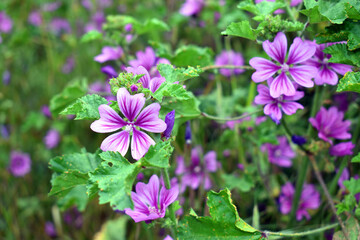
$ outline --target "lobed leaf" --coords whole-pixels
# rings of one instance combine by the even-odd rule
[[[360,72],[347,72],[344,76],[344,77],[340,79],[337,88],[337,92],[343,92],[347,91],[360,93]]]
[[[174,149],[171,145],[171,140],[168,140],[163,142],[159,142],[154,145],[150,146],[149,150],[148,151],[142,159],[142,166],[149,167],[167,168],[170,166],[169,163],[169,159]]]

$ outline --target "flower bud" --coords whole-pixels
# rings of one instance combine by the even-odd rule
[[[291,139],[292,139],[292,142],[298,145],[302,145],[306,143],[307,141],[304,137],[296,135],[293,135]]]
[[[167,114],[165,118],[165,122],[167,126],[166,130],[162,133],[162,137],[166,138],[166,139],[170,138],[172,130],[174,125],[175,117],[175,110],[173,110]]]
[[[192,138],[191,127],[190,122],[189,120],[186,124],[185,136],[185,140],[186,144],[191,144]]]

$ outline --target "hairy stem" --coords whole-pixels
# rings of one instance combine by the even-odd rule
[[[172,232],[176,240],[177,238],[177,220],[175,215],[174,206],[172,203],[169,207],[169,209],[170,217],[172,221],[175,226],[174,228],[172,225]],[[168,171],[167,169],[164,169],[163,172],[165,187],[168,189],[172,188],[171,187],[170,180],[169,176]]]
[[[220,69],[224,68],[229,69],[239,69],[252,70],[254,69],[250,66],[245,65],[241,66],[233,65],[208,65],[210,66],[206,66],[201,69],[204,71],[214,69]]]
[[[326,226],[311,230],[303,232],[297,233],[290,233],[276,232],[264,231],[264,234],[267,236],[273,236],[290,237],[296,237],[305,236],[313,234],[320,233],[325,231],[336,227],[340,224],[336,223],[335,223]]]
[[[234,117],[228,117],[224,118],[210,115],[206,113],[203,112],[200,114],[206,118],[219,121],[230,121],[239,120],[250,116],[258,113],[262,111],[263,110],[258,110],[256,111],[255,111],[251,113],[244,114],[240,116]]]

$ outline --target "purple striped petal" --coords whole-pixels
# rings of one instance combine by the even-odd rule
[[[257,86],[257,90],[259,94],[255,97],[254,101],[255,103],[260,105],[262,104],[266,104],[274,102],[274,97],[273,99],[270,95],[269,88],[266,86],[262,84],[261,84]]]
[[[125,131],[122,131],[111,135],[104,139],[101,145],[101,150],[106,151],[113,151],[120,152],[120,154],[124,157],[127,152],[129,145],[130,140],[130,136],[129,132]]]
[[[115,131],[127,125],[127,123],[109,106],[105,104],[101,105],[100,105],[98,109],[99,109],[100,119],[93,122],[90,126],[91,129],[95,132],[102,133],[106,133]]]
[[[141,182],[136,185],[136,192],[141,201],[142,200],[146,205],[157,207],[158,205],[158,197],[160,185],[159,177],[158,179],[157,175],[153,175],[150,179],[148,183],[148,184],[141,183]]]
[[[304,87],[309,88],[313,87],[314,86],[314,82],[311,79],[315,77],[317,74],[317,70],[316,68],[312,66],[303,65],[301,66],[294,66],[289,69],[290,74],[294,80],[295,82]]]
[[[288,101],[296,101],[304,97],[304,92],[300,91],[296,91],[295,94],[296,95],[290,96],[283,96],[283,100]]]
[[[143,93],[136,94],[132,96],[129,93],[126,89],[127,88],[120,88],[117,93],[117,99],[119,107],[121,111],[130,122],[133,122],[136,117],[139,113],[143,107],[145,103],[145,98]]]
[[[316,85],[324,85],[322,84],[336,85],[338,81],[338,77],[337,74],[333,71],[329,69],[325,66],[318,72],[319,73],[315,76],[314,80]]]
[[[140,75],[145,74],[137,81],[140,82],[141,82],[144,88],[150,88],[150,76],[148,71],[142,66],[137,66],[139,67],[127,67],[126,70],[129,73],[133,73],[135,75]]]
[[[211,151],[207,153],[206,153],[204,157],[205,166],[208,171],[211,172],[215,172],[217,170],[217,166],[216,153],[215,151]]]
[[[296,102],[282,102],[281,103],[280,102],[282,109],[285,114],[290,115],[295,114],[298,109],[303,109],[304,107],[300,104]]]
[[[279,76],[277,76],[271,84],[270,87],[270,94],[273,98],[277,98],[281,96],[283,94],[287,96],[291,96],[295,95],[295,88],[293,84],[288,77],[283,71]]]
[[[162,189],[160,191],[160,195],[159,200],[160,206],[164,206],[165,208],[167,207],[177,199],[179,192],[179,188],[177,187],[173,187],[169,189],[169,190],[164,187],[162,187]]]
[[[252,80],[257,83],[267,80],[275,74],[281,67],[266,59],[258,57],[253,57],[249,62],[249,63],[252,67],[256,69],[256,73],[255,71],[252,75]]]
[[[164,132],[167,126],[165,122],[158,117],[160,108],[161,108],[160,104],[156,103],[153,103],[145,108],[139,115],[135,123],[134,124],[139,127],[147,131],[157,133],[159,133]]]
[[[285,34],[281,32],[279,32],[272,43],[268,40],[264,41],[262,45],[265,52],[273,59],[282,64],[284,63],[286,55],[287,49],[287,40]]]
[[[144,198],[138,194],[134,192],[131,192],[131,197],[134,204],[134,210],[139,211],[145,214],[147,214],[149,212],[147,203],[149,202],[144,201]]]
[[[328,66],[332,68],[335,71],[341,75],[343,75],[347,72],[352,71],[352,66],[344,64],[333,63],[329,63],[329,65]]]
[[[274,104],[269,104],[265,105],[264,110],[264,114],[270,116],[272,119],[279,120],[282,118],[282,114],[280,109],[277,103],[272,103]]]
[[[158,90],[158,89],[161,85],[162,83],[166,81],[164,77],[153,77],[155,78],[151,79],[150,83],[150,87],[149,87],[151,91],[151,92],[155,93],[154,92]]]
[[[143,213],[136,211],[129,209],[131,208],[126,208],[125,211],[125,213],[131,217],[135,222],[139,222],[149,220],[153,220],[159,218],[158,214],[153,213],[149,215],[147,215]]]
[[[144,133],[140,131],[135,128],[133,128],[133,137],[131,143],[131,153],[133,158],[137,160],[138,160],[144,156],[148,150],[151,145],[155,145],[155,142],[151,137]],[[166,123],[165,126],[166,128]]]
[[[309,59],[315,54],[316,48],[314,44],[310,44],[302,41],[301,38],[297,37],[298,38],[295,38],[292,45],[290,46],[288,59],[287,63],[288,65],[293,64],[295,64],[303,62]]]

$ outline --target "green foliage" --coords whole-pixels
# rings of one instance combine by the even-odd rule
[[[351,194],[355,195],[356,194],[360,192],[360,179],[356,179],[352,178],[351,179],[343,182],[344,185],[350,193]]]
[[[90,120],[94,119],[98,119],[100,118],[99,111],[98,109],[100,105],[109,103],[108,102],[105,98],[95,94],[91,95],[87,95],[82,97],[78,99],[73,103],[67,107],[59,114],[64,115],[72,115],[70,114],[76,115],[75,120],[90,119]]]
[[[266,16],[270,15],[275,11],[278,9],[285,7],[285,3],[279,2],[275,2],[263,1],[257,4],[256,4],[251,0],[245,0],[247,1],[242,1],[238,6],[238,8],[242,9],[252,13],[256,16],[253,18],[257,21],[261,21],[265,20]]]
[[[256,39],[258,34],[261,30],[262,29],[253,29],[250,25],[249,21],[243,21],[239,22],[233,22],[227,27],[225,31],[221,32],[222,35],[227,35],[241,37],[246,38],[251,40],[255,40]]]
[[[182,239],[235,239],[239,240],[244,239],[244,240],[253,239],[253,240],[262,239],[261,232],[252,227],[239,217],[237,210],[231,199],[230,190],[226,189],[218,193],[211,191],[208,194],[208,199],[207,203],[211,217],[200,217],[195,214],[189,216],[185,216],[180,222],[178,230],[178,237]]]
[[[144,74],[134,75],[133,73],[121,72],[118,77],[110,79],[109,83],[111,87],[111,92],[115,95],[116,95],[119,89],[123,87],[125,87],[130,93],[131,91],[131,86],[133,85],[137,85],[138,87],[138,91],[141,92],[142,90],[142,84],[137,82]]]
[[[331,54],[331,59],[330,57],[329,62],[338,63],[348,64],[351,65],[360,66],[360,49],[355,51],[348,51],[346,44],[335,44],[330,46],[325,49],[324,50],[325,53]]]
[[[197,77],[203,72],[202,68],[189,66],[190,67],[184,68],[179,67],[175,68],[173,65],[167,64],[158,64],[157,67],[158,71],[160,72],[161,76],[165,78],[167,83],[181,82],[191,78]]]
[[[354,157],[352,158],[351,162],[354,163],[360,163],[360,153],[359,153]]]
[[[210,65],[213,63],[213,52],[211,48],[205,47],[200,47],[193,45],[187,45],[181,47],[176,50],[175,54],[176,55],[172,58],[171,63],[178,67],[186,67],[191,66],[195,67],[199,66],[201,67],[205,66]]]
[[[50,109],[54,117],[58,116],[59,113],[65,108],[78,98],[79,98],[86,94],[87,90],[87,84],[85,79],[81,79],[68,84],[62,92],[54,96],[50,101]]]
[[[167,168],[170,166],[169,163],[169,159],[174,149],[171,145],[171,140],[168,140],[163,142],[159,142],[154,145],[150,146],[149,150],[148,151],[142,159],[142,166],[149,167]]]
[[[255,186],[254,181],[251,176],[252,175],[246,174],[245,174],[242,176],[237,176],[233,174],[223,174],[222,177],[225,183],[225,186],[229,188],[230,190],[234,189],[238,189],[241,192],[248,192]]]
[[[114,220],[110,220],[105,223],[102,227],[96,238],[93,240],[126,240],[126,236],[127,228],[126,230],[127,223],[129,218],[126,216],[122,216]]]
[[[360,93],[360,72],[348,72],[343,76],[345,77],[341,78],[337,87],[337,92],[345,92],[347,91]]]
[[[89,182],[87,188],[88,188],[89,196],[93,196],[97,191],[99,195],[99,204],[109,203],[114,209],[123,210],[132,206],[130,195],[134,180],[141,169],[141,164],[140,160],[135,163],[130,163],[118,152],[112,152],[108,151],[100,154],[100,157],[104,160],[98,168],[93,172],[88,174],[90,175]]]
[[[30,130],[30,129],[34,129],[39,130],[43,127],[46,122],[46,118],[42,113],[38,112],[30,112],[26,118],[24,122],[21,127],[21,131],[24,132],[26,132]]]
[[[357,240],[359,236],[360,232],[359,227],[359,223],[354,217],[349,217],[345,223],[345,226],[349,235],[349,239],[352,240]],[[333,240],[341,240],[346,239],[342,231],[340,230],[336,232],[335,232],[333,236]]]
[[[85,43],[97,40],[101,40],[103,35],[102,33],[96,30],[92,30],[83,35],[80,41],[80,42]]]

